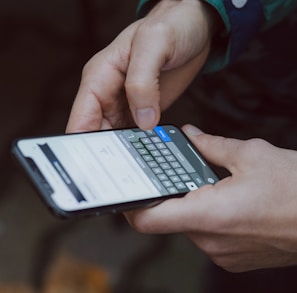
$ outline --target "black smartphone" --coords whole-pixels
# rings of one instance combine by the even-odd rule
[[[13,143],[12,152],[14,156],[23,168],[47,205],[57,215],[64,217],[99,215],[126,211],[134,208],[148,206],[172,197],[179,197],[206,184],[215,184],[219,179],[194,146],[178,127],[171,125],[162,125],[148,131],[144,131],[138,128],[109,130],[42,137],[18,139]]]

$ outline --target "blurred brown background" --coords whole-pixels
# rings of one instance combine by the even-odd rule
[[[42,203],[26,179],[13,162],[9,153],[10,144],[16,137],[54,133],[63,133],[71,106],[79,84],[82,67],[92,55],[108,44],[125,26],[134,20],[137,1],[84,0],[66,1],[9,0],[0,2],[0,88],[1,92],[0,109],[1,141],[0,146],[1,182],[0,201],[0,292],[47,292],[45,287],[50,283],[59,284],[52,292],[100,292],[99,289],[92,291],[81,284],[99,282],[97,278],[89,275],[102,273],[108,276],[105,281],[112,292],[198,292],[203,286],[203,269],[207,259],[199,252],[181,235],[159,236],[141,235],[133,231],[120,216],[108,216],[80,221],[62,221],[53,217]],[[185,111],[178,111],[181,116],[171,120],[177,124],[183,113],[189,114],[190,105],[185,104]]]
[[[9,152],[11,143],[16,137],[63,133],[74,97],[79,85],[82,68],[89,58],[112,41],[119,32],[135,19],[137,1],[87,0],[42,1],[32,0],[22,1],[18,0],[0,1],[0,125],[1,129],[0,150],[0,293],[47,293],[51,292],[58,293],[100,293],[107,292],[140,293],[245,292],[296,292],[296,267],[239,274],[226,273],[212,265],[206,257],[181,235],[140,235],[129,227],[121,215],[106,216],[76,221],[64,221],[56,219],[42,203],[24,176],[13,162]],[[208,77],[199,78],[180,101],[163,115],[163,122],[170,122],[179,125],[189,122],[199,125],[204,131],[238,138],[261,137],[280,146],[296,149],[296,99],[284,99],[279,81],[290,67],[285,64],[296,65],[291,62],[296,56],[296,30],[288,30],[285,22],[262,38],[275,40],[275,33],[284,39],[278,42],[285,53],[278,54],[278,46],[269,46],[270,50],[276,49],[277,54],[270,52],[262,56],[285,56],[289,62],[278,62],[279,58],[272,58],[277,66],[272,65],[271,60],[263,58],[261,63],[254,57],[253,48],[261,48],[257,40],[240,62],[229,69]],[[288,22],[296,25],[297,13]],[[214,287],[213,291],[206,290],[206,284]],[[294,90],[296,85],[296,78],[291,80]],[[278,82],[270,78],[274,73]]]

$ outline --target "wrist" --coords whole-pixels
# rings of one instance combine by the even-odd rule
[[[206,20],[208,24],[208,30],[210,38],[213,39],[216,34],[220,31],[223,26],[223,23],[219,14],[215,8],[211,5],[208,3],[204,1],[199,1],[201,4],[204,11],[204,15],[206,16]]]

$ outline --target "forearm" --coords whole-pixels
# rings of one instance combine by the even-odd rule
[[[203,0],[207,3],[212,6],[221,20],[219,33],[215,37],[210,55],[208,59],[204,71],[209,72],[216,71],[225,67],[236,60],[259,31],[273,26],[284,18],[293,10],[297,7],[297,1],[291,0],[248,0],[245,4],[244,1],[239,1],[239,4],[236,4],[236,0]],[[139,3],[138,14],[141,18],[159,1],[155,0],[143,0]]]

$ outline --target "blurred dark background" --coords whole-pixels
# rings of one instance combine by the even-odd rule
[[[71,106],[79,85],[82,68],[89,58],[112,41],[119,32],[136,18],[137,1],[86,0],[66,1],[9,0],[0,2],[0,88],[1,92],[0,107],[1,142],[0,147],[0,293],[36,292],[73,293],[110,292],[99,288],[97,276],[107,274],[106,286],[114,292],[132,293],[137,292],[187,293],[200,292],[296,292],[296,268],[258,271],[244,274],[232,274],[224,272],[215,266],[182,235],[164,235],[152,236],[138,234],[128,226],[122,216],[107,216],[75,221],[59,221],[48,211],[12,160],[9,151],[12,141],[18,137],[64,132]],[[288,31],[287,26],[297,23],[296,12],[284,23],[260,37],[268,43],[270,49],[266,51],[259,40],[254,41],[238,63],[219,73],[197,79],[179,102],[163,115],[162,121],[180,125],[189,122],[199,125],[204,131],[238,138],[261,137],[277,145],[297,149],[296,119],[296,75],[288,80],[282,78],[296,67],[291,60],[296,59],[296,30]],[[276,33],[281,36],[278,46],[274,46]],[[285,61],[278,60],[272,56],[283,56]],[[90,284],[94,285],[94,290],[90,290]],[[49,290],[49,284],[56,286]],[[258,56],[264,57],[260,63]]]
[[[26,1],[13,0],[0,2],[0,88],[1,92],[0,107],[1,142],[0,147],[1,182],[0,201],[0,292],[23,292],[19,287],[38,291],[42,289],[50,267],[54,266],[58,259],[67,255],[72,259],[100,268],[108,274],[108,285],[116,292],[197,292],[202,285],[203,276],[199,274],[207,260],[181,235],[162,236],[147,236],[136,233],[128,226],[121,216],[108,216],[80,221],[62,221],[54,218],[40,201],[37,195],[12,160],[9,151],[12,141],[18,137],[59,133],[63,133],[74,97],[78,88],[83,66],[91,56],[111,42],[120,31],[135,19],[137,1],[84,0],[46,1],[30,0]],[[71,288],[73,292],[90,292],[85,290]],[[71,292],[57,289],[52,292]],[[78,282],[73,275],[73,283]]]

